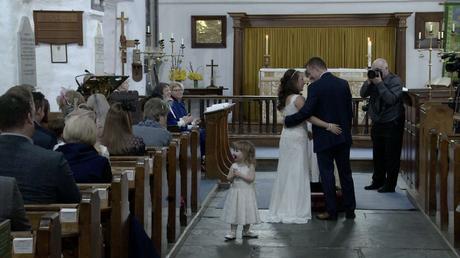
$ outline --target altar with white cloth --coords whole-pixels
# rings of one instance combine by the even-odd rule
[[[263,68],[259,70],[259,80],[258,84],[260,96],[277,96],[278,92],[278,87],[281,79],[283,75],[289,68]],[[359,91],[364,81],[367,80],[367,69],[334,68],[327,70],[332,73],[336,76],[343,79],[347,80],[349,84],[352,95],[352,97],[360,97]],[[307,88],[309,84],[308,78],[305,78],[305,82],[303,93],[305,97],[307,94]],[[277,119],[278,123],[283,123],[283,119],[279,111]],[[303,74],[306,68],[294,68]],[[359,121],[363,121],[364,116],[363,112],[360,112]],[[265,121],[265,110],[262,111],[263,117],[262,121]]]

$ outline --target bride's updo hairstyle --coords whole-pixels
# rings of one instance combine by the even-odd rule
[[[278,102],[277,109],[280,111],[284,109],[286,105],[286,100],[289,95],[295,94],[299,94],[300,92],[297,86],[298,79],[301,74],[300,72],[295,70],[296,69],[288,69],[280,80],[280,84],[278,90]]]

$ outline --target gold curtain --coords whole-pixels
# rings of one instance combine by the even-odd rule
[[[379,57],[385,58],[388,62],[390,71],[394,71],[395,65],[395,56],[396,34],[394,27],[343,27],[325,28],[321,27],[311,28],[246,28],[244,32],[244,60],[243,95],[258,95],[258,71],[263,65],[263,56],[265,53],[265,35],[269,35],[269,53],[271,57],[270,67],[279,68],[294,68],[303,67],[306,61],[313,56],[318,56],[322,58],[330,68],[367,68],[367,38],[370,37],[372,44],[372,59]]]

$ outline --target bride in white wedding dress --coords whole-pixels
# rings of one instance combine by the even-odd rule
[[[298,126],[290,128],[283,128],[279,144],[279,157],[277,174],[272,191],[268,215],[265,221],[276,223],[307,223],[311,218],[310,172],[309,167],[318,167],[308,163],[317,162],[315,156],[308,152],[309,145],[314,143],[308,139],[306,122]],[[278,95],[278,109],[283,113],[283,117],[297,113],[299,109],[303,106],[305,99],[299,94],[304,85],[303,74],[293,69],[288,69],[280,81]],[[340,134],[341,130],[338,125],[325,122],[315,117],[310,117],[308,121],[320,127],[325,128],[335,134]]]

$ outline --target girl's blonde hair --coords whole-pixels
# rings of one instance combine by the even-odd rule
[[[249,165],[256,165],[255,151],[255,147],[254,146],[251,142],[247,141],[237,141],[232,143],[232,147],[233,149],[241,151],[243,154],[243,162]]]

